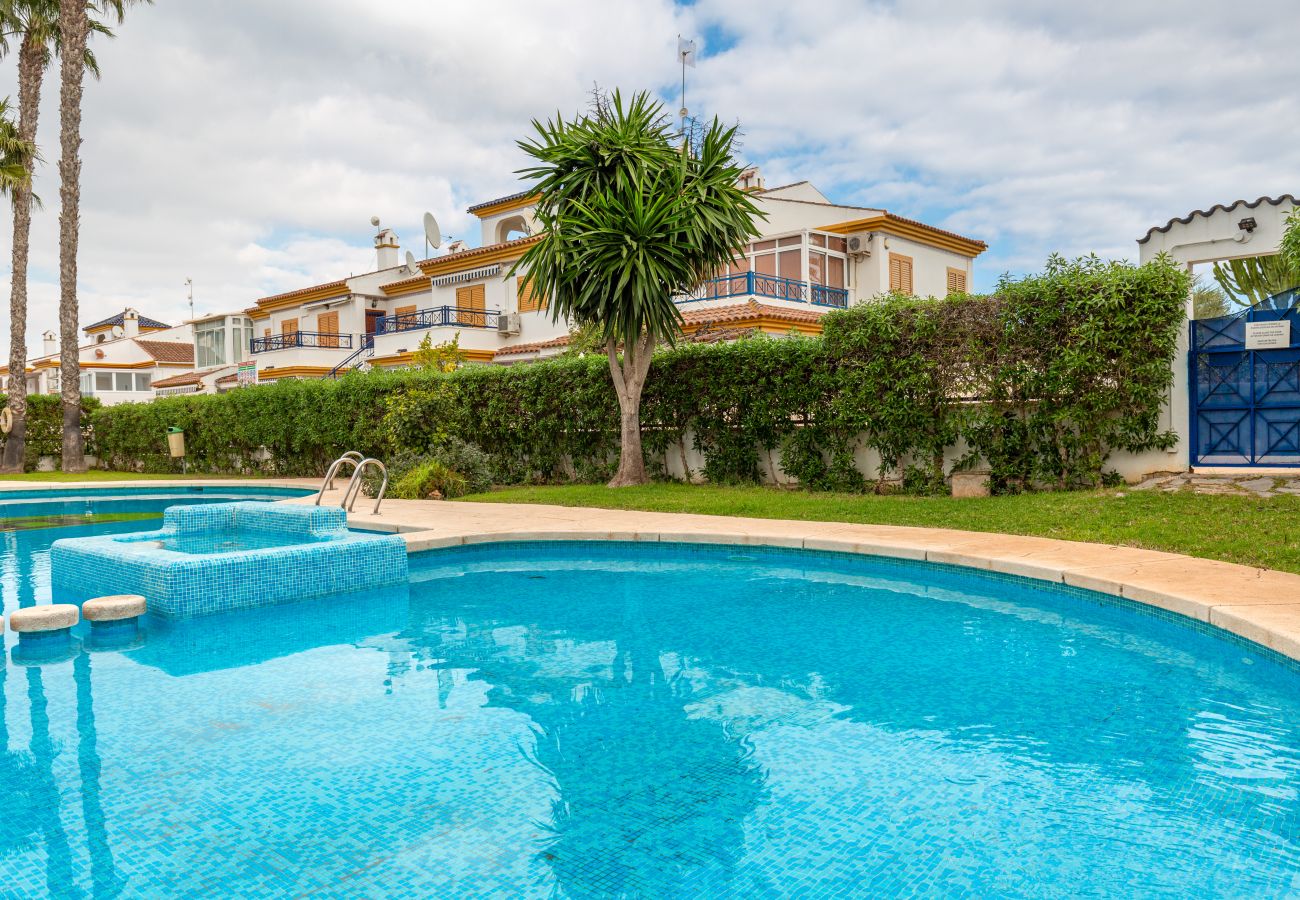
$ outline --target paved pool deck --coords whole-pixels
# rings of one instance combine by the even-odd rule
[[[518,504],[385,500],[378,516],[370,514],[371,504],[360,498],[348,520],[355,527],[400,533],[411,552],[493,541],[528,540],[607,540],[729,543],[826,550],[934,561],[1063,583],[1115,595],[1204,621],[1300,661],[1300,575],[1155,551],[1044,538],[914,527],[765,519]],[[50,488],[249,484],[248,480],[215,479],[178,482],[9,483],[29,489]],[[258,482],[268,485],[318,488],[318,479],[279,479]],[[326,493],[324,502],[338,504],[342,490]],[[312,496],[280,502],[312,503]]]

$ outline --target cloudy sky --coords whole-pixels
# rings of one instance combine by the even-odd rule
[[[1133,258],[1136,238],[1174,215],[1240,198],[1300,191],[1300,21],[1292,0],[1051,3],[963,0],[777,2],[773,0],[498,0],[494,3],[342,0],[161,0],[135,11],[114,40],[97,44],[104,78],[86,91],[81,292],[83,324],[130,305],[169,322],[187,317],[184,280],[193,277],[197,313],[245,307],[261,296],[371,269],[369,217],[377,215],[420,255],[420,218],[427,208],[452,236],[478,240],[466,205],[519,190],[516,139],[528,133],[530,119],[578,109],[592,85],[654,90],[677,108],[676,35],[699,37],[699,66],[689,73],[688,106],[742,125],[746,158],[761,165],[769,186],[807,178],[837,201],[879,206],[987,241],[991,249],[976,261],[976,287],[989,287],[1001,273],[1033,271],[1050,251]],[[57,324],[57,69],[47,80],[40,138],[49,161],[36,189],[47,201],[34,227],[29,337]],[[0,62],[1,92],[14,93],[15,59]]]

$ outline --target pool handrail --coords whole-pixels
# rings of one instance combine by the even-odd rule
[[[341,505],[346,511],[351,512],[357,497],[361,492],[361,476],[365,467],[372,464],[378,466],[382,475],[382,482],[377,494],[372,514],[377,515],[388,484],[388,473],[385,465],[376,458],[368,457],[356,466],[350,482],[344,492]]]
[[[333,488],[333,480],[338,469],[345,462],[352,464],[355,472],[365,458],[360,452],[354,450],[345,452],[331,464],[323,480],[315,501],[315,505],[319,505],[326,490]]]

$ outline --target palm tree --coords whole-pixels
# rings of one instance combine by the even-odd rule
[[[18,60],[19,107],[17,138],[34,148],[24,160],[27,177],[11,191],[13,223],[11,279],[11,329],[8,404],[13,416],[13,426],[6,441],[0,472],[22,472],[25,451],[26,380],[24,376],[26,361],[27,278],[32,205],[39,202],[32,192],[31,179],[38,156],[35,150],[41,91],[45,71],[61,44],[58,0],[0,0],[0,54],[8,54],[11,39],[19,41]],[[93,53],[87,48],[83,54],[84,67],[97,78],[99,71]],[[111,36],[111,32],[96,20],[91,22],[91,31]]]
[[[141,0],[72,0],[59,3],[58,27],[61,40],[60,143],[60,302],[59,306],[61,391],[63,402],[62,468],[64,472],[84,472],[86,468],[81,420],[80,374],[78,336],[77,258],[79,241],[80,161],[82,99],[87,45],[90,34],[97,29],[90,12],[114,15],[118,23],[124,19],[125,7]]]
[[[762,215],[736,182],[743,168],[732,157],[738,130],[715,121],[688,147],[677,145],[671,120],[646,92],[635,94],[627,104],[616,91],[611,97],[596,96],[588,113],[570,121],[533,122],[537,139],[518,142],[521,149],[540,163],[519,173],[537,182],[536,218],[543,231],[540,240],[527,250],[511,271],[523,271],[537,295],[550,297],[553,317],[594,328],[605,348],[621,411],[620,463],[610,487],[647,483],[641,439],[639,405],[654,349],[659,342],[672,342],[680,330],[681,316],[672,298],[695,288],[736,256],[747,241],[759,234],[753,219]]]

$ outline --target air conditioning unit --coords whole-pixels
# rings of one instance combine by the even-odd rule
[[[873,233],[869,232],[862,232],[847,235],[847,251],[850,256],[859,257],[869,257],[871,254],[871,248],[873,240]]]
[[[517,314],[502,314],[498,316],[498,335],[518,335],[520,332],[520,316]]]

